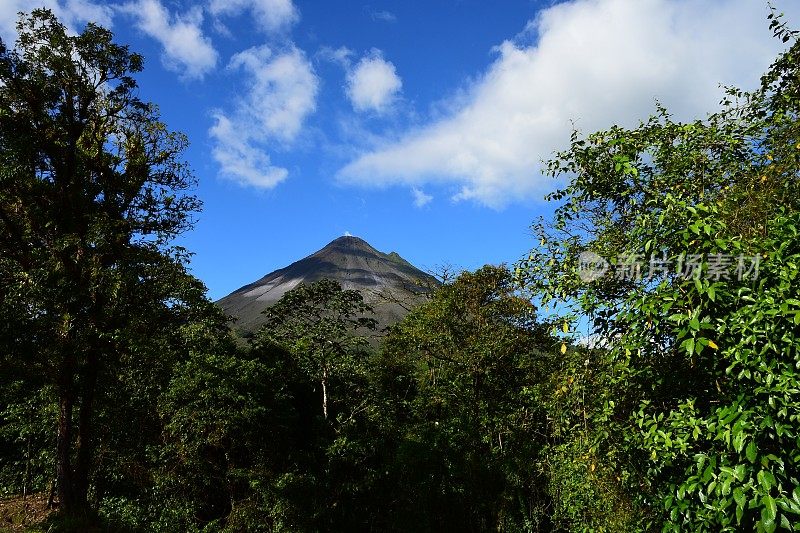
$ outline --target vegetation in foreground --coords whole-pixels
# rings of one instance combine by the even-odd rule
[[[777,58],[754,93],[731,89],[719,112],[690,123],[675,122],[665,108],[633,130],[616,127],[574,140],[549,166],[552,175],[570,175],[568,186],[549,197],[558,206],[554,218],[535,226],[541,243],[513,271],[491,265],[448,281],[373,347],[359,335],[375,326],[360,294],[327,281],[297,288],[268,312],[267,324],[246,346],[231,337],[226,318],[206,299],[204,286],[185,271],[187,254],[170,242],[189,227],[200,203],[190,194],[194,178],[180,158],[187,141],[159,122],[156,108],[138,99],[133,75],[142,68],[142,58],[113,42],[111,33],[94,25],[72,37],[50,12],[37,10],[21,20],[17,48],[0,47],[0,471],[4,511],[32,494],[39,508],[51,499],[55,510],[39,528],[50,531],[768,531],[800,529],[800,392],[799,195],[800,145],[800,42],[773,13],[770,27],[791,47]],[[578,257],[588,250],[604,258],[657,258],[682,268],[621,276],[617,271],[594,280],[583,279]],[[719,257],[750,258],[746,276],[732,262],[720,271]],[[574,331],[588,321],[591,337],[578,343]],[[688,277],[684,268],[690,255],[696,267]]]

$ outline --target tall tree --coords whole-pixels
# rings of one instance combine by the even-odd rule
[[[93,24],[74,37],[48,10],[35,10],[18,23],[19,38],[14,49],[0,42],[0,278],[0,296],[2,357],[29,378],[42,377],[55,388],[58,399],[57,446],[56,452],[58,495],[63,512],[83,516],[89,511],[87,496],[90,481],[96,400],[105,373],[135,353],[136,342],[147,342],[147,331],[157,327],[159,319],[182,308],[188,293],[202,301],[202,290],[179,291],[187,278],[183,265],[186,255],[167,246],[172,238],[189,227],[200,202],[187,192],[195,184],[191,173],[179,158],[187,143],[185,136],[171,132],[160,122],[156,107],[139,100],[133,75],[142,69],[142,57],[113,42],[111,32]]]
[[[384,344],[380,364],[386,398],[385,410],[391,413],[399,440],[397,453],[398,483],[404,489],[403,500],[396,518],[403,527],[415,530],[457,529],[467,531],[512,530],[526,526],[534,530],[545,530],[544,488],[536,466],[547,424],[538,397],[553,367],[556,350],[548,325],[538,321],[535,307],[519,293],[507,268],[486,266],[474,272],[466,272],[436,290],[429,301],[413,311],[401,322],[392,328]]]
[[[281,520],[303,530],[356,530],[369,529],[380,513],[371,512],[376,478],[380,478],[375,449],[380,441],[374,433],[376,429],[372,419],[374,400],[369,380],[372,349],[367,335],[373,334],[376,324],[371,307],[365,303],[360,291],[343,289],[337,281],[324,279],[308,285],[302,285],[286,293],[279,302],[266,310],[267,322],[255,338],[252,350],[266,365],[281,373],[272,385],[286,389],[290,403],[284,410],[295,414],[291,429],[286,435],[292,444],[281,461],[273,463],[275,471],[280,472],[273,489],[282,503],[274,508]],[[282,441],[278,423],[276,427],[277,440]]]
[[[260,341],[270,341],[286,348],[297,357],[299,367],[320,385],[322,410],[324,418],[329,418],[330,391],[329,387],[332,377],[346,376],[365,360],[365,351],[369,348],[368,340],[358,334],[376,330],[377,320],[369,316],[373,309],[363,301],[363,296],[357,290],[344,290],[338,282],[326,278],[309,285],[302,285],[286,293],[280,301],[265,311],[267,320],[258,337]]]

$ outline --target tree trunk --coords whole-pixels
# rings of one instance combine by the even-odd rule
[[[46,509],[53,509],[54,505],[56,492],[57,484],[56,480],[51,480],[49,494]]]
[[[60,391],[56,459],[58,501],[61,508],[67,510],[73,507],[72,487],[73,487],[71,458],[72,436],[72,422],[73,400],[71,390],[65,390]]]
[[[321,381],[323,397],[322,405],[324,417],[327,421],[328,417],[328,405],[327,386],[327,382],[328,374],[326,369],[323,373],[323,377]]]
[[[75,502],[82,512],[88,509],[88,494],[90,469],[92,458],[92,421],[94,410],[94,401],[98,370],[98,360],[97,355],[93,352],[88,355],[88,359],[84,371],[82,386],[78,425],[78,430],[76,446],[76,460],[74,474],[74,490]]]
[[[25,471],[23,481],[23,502],[27,500],[30,482],[31,474],[31,456],[32,446],[30,433],[27,438]],[[30,427],[30,421],[29,424]]]
[[[74,377],[76,370],[75,360],[68,356],[62,368],[60,390],[56,461],[58,496],[60,511],[65,515],[83,518],[89,516],[88,494],[91,457],[91,431],[97,375],[97,358],[95,353],[89,353],[80,384],[80,401],[76,406],[75,382]],[[73,412],[78,408],[78,423],[76,429],[73,421]]]

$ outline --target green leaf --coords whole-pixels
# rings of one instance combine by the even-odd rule
[[[754,441],[751,441],[748,445],[746,449],[746,457],[751,463],[755,463],[757,456],[757,449]]]
[[[733,497],[738,507],[744,508],[746,503],[746,498],[744,492],[741,487],[736,487],[733,492]]]
[[[744,448],[745,436],[739,426],[738,431],[734,426],[734,431],[735,435],[733,439],[733,446],[737,453],[741,453],[742,449]]]
[[[768,533],[771,533],[775,531],[776,527],[774,516],[770,517],[767,509],[763,507],[761,514],[761,519],[759,522],[759,524],[764,531]]]
[[[777,514],[777,508],[776,503],[773,497],[768,494],[763,497],[762,501],[762,505],[764,505],[764,508],[762,512],[762,517],[764,516],[763,511],[766,511],[766,516],[770,521],[774,522]]]
[[[681,345],[687,352],[689,355],[693,355],[695,351],[695,339],[693,338],[686,338]]]
[[[757,475],[757,479],[760,485],[761,485],[765,492],[769,492],[775,485],[775,480],[773,475],[767,470],[760,470]]]

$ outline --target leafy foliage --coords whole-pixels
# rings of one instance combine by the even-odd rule
[[[324,417],[328,418],[329,395],[328,386],[331,380],[357,372],[362,363],[368,345],[363,337],[356,335],[357,330],[376,330],[376,319],[364,315],[372,312],[371,307],[365,303],[361,294],[354,290],[345,290],[335,281],[323,279],[308,286],[303,285],[288,292],[279,302],[265,310],[267,320],[259,335],[261,342],[271,342],[285,347],[297,357],[298,366],[310,377],[320,383],[322,392],[322,406]]]
[[[380,365],[398,440],[397,456],[399,484],[407,490],[396,520],[407,529],[438,530],[442,528],[473,530],[545,530],[547,521],[544,511],[547,504],[536,461],[544,441],[546,422],[541,406],[542,384],[553,365],[553,342],[545,326],[537,323],[534,306],[516,293],[510,273],[504,268],[487,266],[473,273],[464,273],[434,293],[431,300],[412,312],[392,330],[386,340]]]
[[[648,521],[663,522],[665,530],[759,530],[792,529],[798,509],[795,495],[798,456],[796,384],[797,380],[795,302],[798,296],[792,282],[796,275],[798,142],[797,87],[800,45],[794,42],[764,77],[761,89],[749,94],[731,88],[720,112],[691,123],[675,123],[665,109],[633,130],[617,127],[582,138],[575,133],[571,146],[550,164],[551,173],[573,176],[566,188],[550,196],[561,204],[551,225],[539,224],[541,244],[520,266],[519,275],[546,301],[589,318],[593,338],[603,341],[604,349],[586,353],[586,364],[604,383],[584,410],[585,445],[590,455],[601,454],[605,468],[617,482],[613,493],[633,495],[644,530]],[[588,250],[607,258],[639,258],[648,270],[662,262],[684,266],[694,256],[698,269],[691,275],[673,269],[625,276],[625,264],[618,260],[616,273],[589,283],[580,279],[577,257]],[[590,470],[585,485],[588,495],[601,489],[604,482]],[[596,526],[625,530],[610,517],[597,516]],[[576,368],[565,377],[568,382],[586,374]]]
[[[93,25],[75,37],[47,10],[36,10],[18,24],[19,37],[15,50],[0,44],[0,277],[0,354],[0,364],[14,372],[34,398],[45,386],[58,401],[55,466],[60,507],[65,514],[85,515],[89,512],[87,499],[99,441],[105,438],[96,426],[98,406],[109,399],[106,387],[136,353],[149,352],[153,341],[164,337],[164,326],[177,323],[207,305],[199,285],[184,272],[185,253],[166,247],[170,239],[189,227],[199,202],[187,192],[193,185],[193,178],[179,157],[187,142],[182,135],[171,133],[160,122],[155,108],[138,100],[132,74],[140,71],[143,58],[112,42],[111,32]]]

